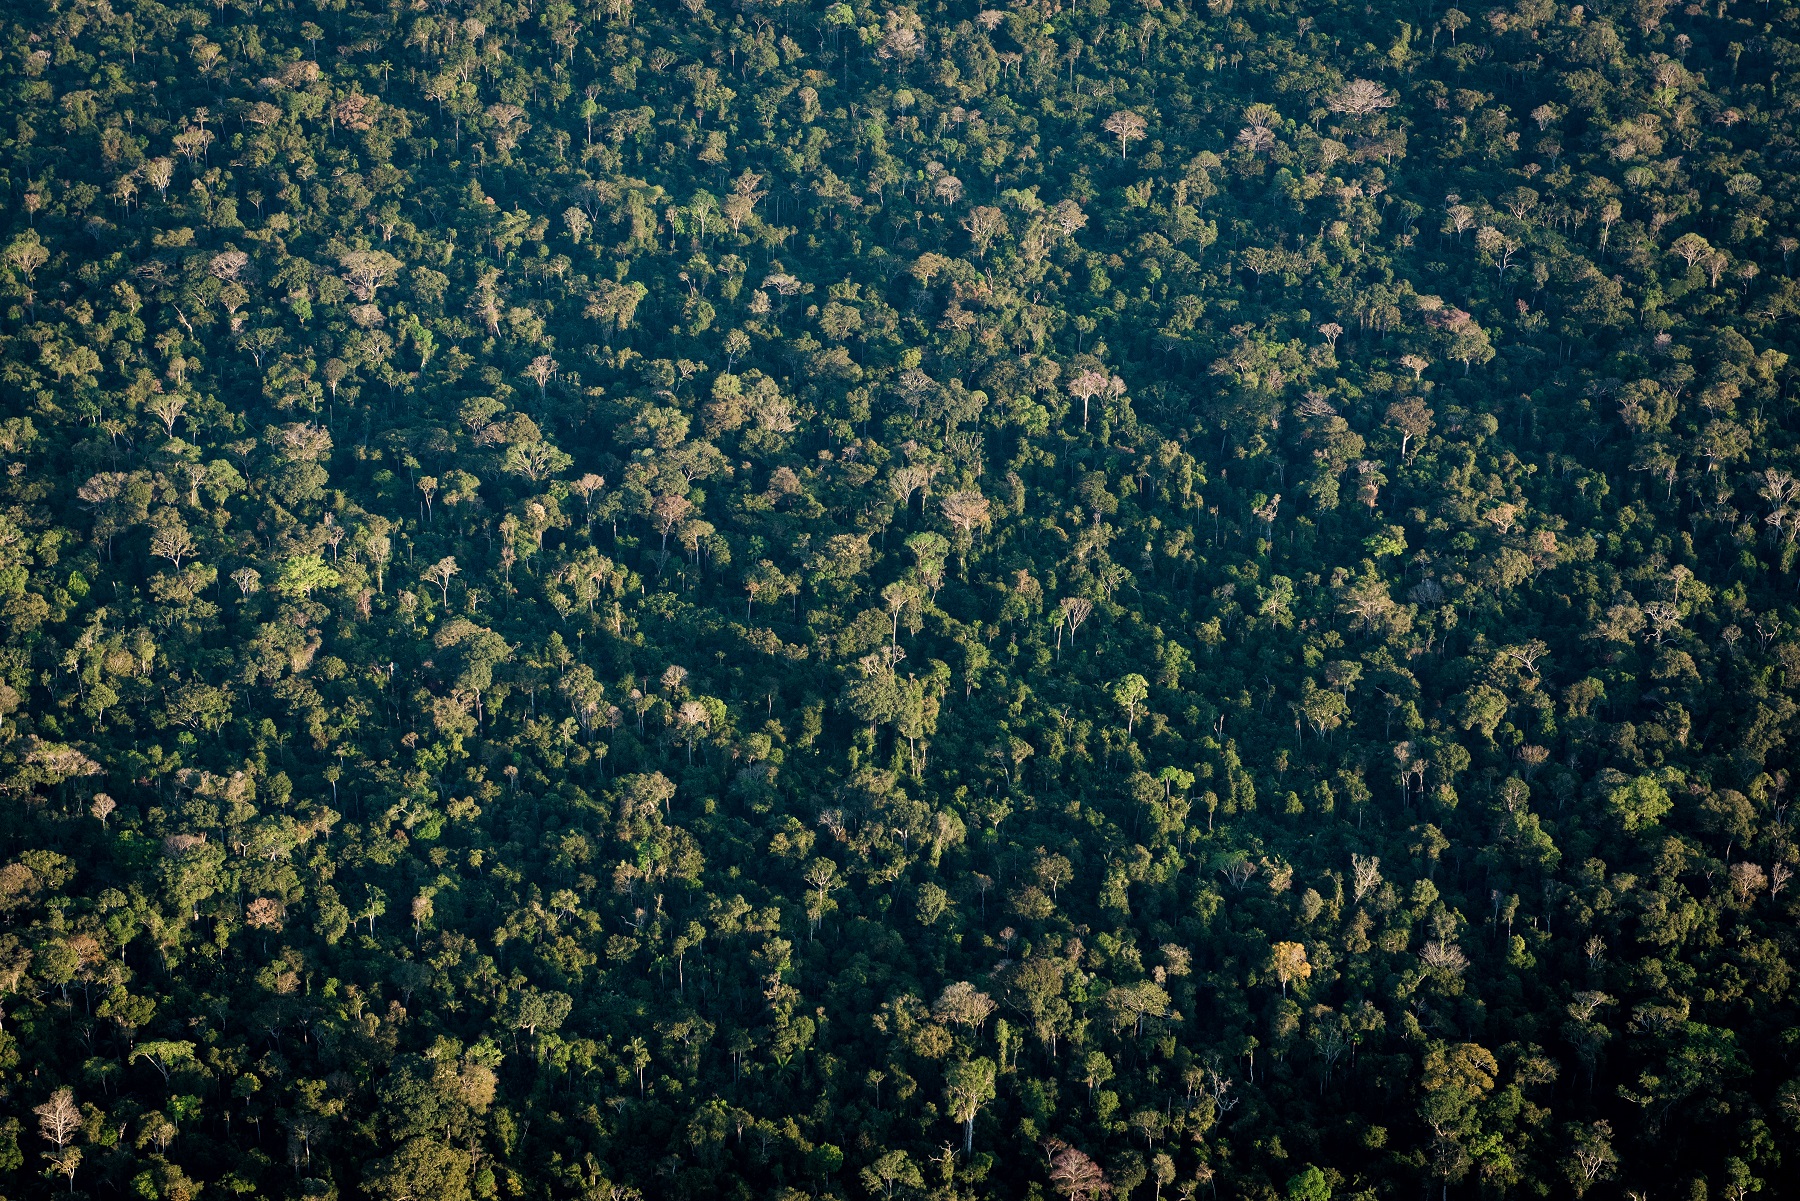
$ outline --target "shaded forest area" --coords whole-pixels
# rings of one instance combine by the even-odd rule
[[[1800,487],[1795,477],[1796,26],[1787,0],[1300,4],[1285,0],[1012,0],[1011,5],[588,0],[20,0],[0,16],[0,718],[0,1187],[9,1197],[462,1201],[1371,1198],[1617,1197],[1717,1201],[1792,1195],[1800,1102],[1792,746],[1800,719]]]

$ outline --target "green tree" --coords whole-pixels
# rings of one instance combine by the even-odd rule
[[[981,1108],[996,1097],[994,1063],[982,1056],[974,1059],[953,1063],[946,1072],[945,1096],[947,1108],[952,1118],[963,1125],[965,1138],[964,1154],[972,1154],[974,1121]]]
[[[1141,675],[1130,673],[1123,677],[1113,688],[1112,695],[1115,702],[1124,710],[1127,717],[1127,734],[1131,732],[1140,707],[1149,695],[1149,684]]]

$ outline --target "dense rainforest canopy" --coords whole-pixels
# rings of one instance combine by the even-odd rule
[[[1785,0],[1527,0],[1464,11],[1430,0],[923,0],[913,5],[813,0],[16,0],[0,30],[0,1193],[173,1201],[520,1201],[1625,1197],[1715,1201],[1794,1195],[1800,1133],[1793,747],[1800,734],[1800,421],[1794,384],[1800,11]]]

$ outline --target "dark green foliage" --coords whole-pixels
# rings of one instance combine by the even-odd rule
[[[1800,499],[1793,406],[1796,9],[1736,0],[1458,8],[1240,0],[974,4],[740,3],[39,0],[0,11],[0,1056],[0,1172],[7,1197],[502,1199],[1331,1198],[1789,1195],[1800,1112],[1791,777],[1800,711]]]

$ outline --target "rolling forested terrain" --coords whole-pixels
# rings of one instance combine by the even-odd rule
[[[529,1201],[1621,1197],[1713,1201],[1794,1195],[1800,1133],[1795,740],[1800,737],[1800,421],[1795,386],[1800,10],[1784,0],[1531,0],[1459,10],[1435,0],[923,0],[915,5],[779,0],[16,0],[0,16],[0,1194],[182,1201]]]

